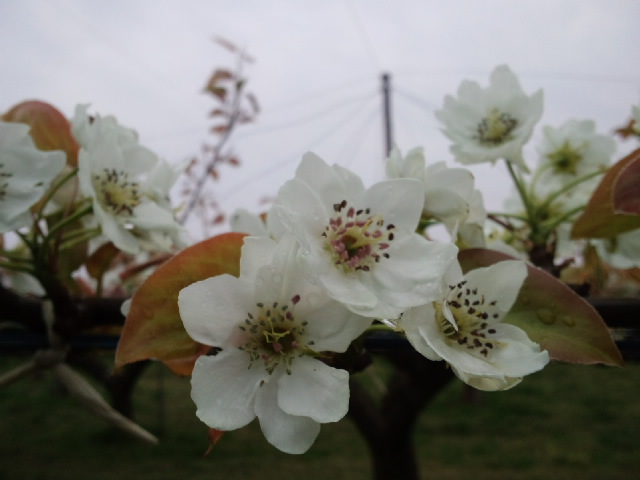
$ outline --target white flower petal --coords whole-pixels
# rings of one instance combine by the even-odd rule
[[[232,335],[238,331],[238,327],[255,306],[247,285],[239,279],[228,274],[224,274],[194,283],[181,290],[178,296],[178,304],[181,317],[188,334],[196,341],[203,344],[213,346],[225,346]]]
[[[481,376],[473,375],[462,371],[452,366],[452,370],[457,377],[465,383],[480,391],[502,391],[510,389],[517,385],[522,381],[522,377],[490,376]]]
[[[28,209],[42,198],[54,178],[61,172],[65,165],[66,157],[65,153],[61,151],[44,151],[38,150],[29,134],[30,127],[26,124],[0,121],[0,233],[16,230],[31,223],[31,216]]]
[[[313,153],[309,152],[304,154],[301,162],[296,171],[296,178],[304,182],[316,192],[320,198],[325,200],[330,199],[334,202],[340,202],[345,192],[350,192],[351,195],[358,196],[364,191],[364,187],[359,177],[353,173],[346,169],[337,165],[329,166],[318,156]]]
[[[267,380],[269,376],[264,369],[256,365],[249,368],[246,354],[234,348],[224,350],[213,356],[200,356],[196,362],[191,380],[192,390],[192,398],[196,405],[198,418],[210,427],[222,430],[232,430],[245,426],[255,418],[254,403],[256,392],[260,389],[260,385]]]
[[[306,335],[314,341],[314,350],[322,351],[344,352],[355,338],[359,337],[372,323],[372,319],[354,314],[339,303],[328,299],[320,300],[324,297],[315,291],[304,296],[299,306],[298,313],[309,322],[305,330]],[[307,301],[313,303],[313,307],[306,308]]]
[[[422,324],[431,324],[435,322],[435,311],[432,304],[430,303],[420,307],[413,308],[404,313],[399,321],[399,325],[404,331],[407,339],[418,352],[430,360],[437,361],[442,359],[426,340],[426,336],[421,333],[420,328]]]
[[[270,263],[277,243],[268,237],[245,237],[241,251],[240,268],[240,278],[245,279],[255,279],[260,268],[269,263]]]
[[[278,381],[278,404],[282,410],[292,415],[309,417],[320,423],[336,422],[345,416],[348,410],[349,394],[349,374],[344,370],[336,369],[310,357],[300,357],[293,362],[291,368],[291,375],[282,375]]]
[[[357,273],[353,272],[346,275],[335,268],[325,272],[317,279],[333,299],[344,304],[353,311],[357,311],[361,309],[368,310],[375,308],[378,304],[378,299],[375,293],[362,283]]]
[[[256,398],[255,410],[260,422],[261,428],[267,440],[278,449],[288,454],[301,454],[306,452],[314,442],[320,431],[320,424],[309,418],[287,414],[278,406],[276,382],[270,382],[262,386]]]
[[[102,233],[119,248],[134,255],[141,250],[168,250],[182,244],[182,228],[177,222],[169,200],[169,190],[179,174],[177,169],[167,164],[148,149],[138,144],[137,135],[130,129],[120,126],[113,117],[102,117],[97,115],[91,120],[87,113],[87,105],[79,105],[72,121],[72,131],[81,146],[78,159],[78,180],[81,193],[92,200],[96,218],[102,228]]]
[[[505,313],[510,310],[518,295],[522,284],[527,275],[527,268],[524,262],[517,260],[511,261],[502,261],[487,267],[470,271],[465,276],[468,282],[468,288],[479,288],[486,297],[496,301],[500,309]]]
[[[388,180],[376,183],[367,190],[362,201],[363,205],[371,208],[371,212],[381,216],[385,222],[393,224],[395,227],[413,232],[420,218],[424,199],[424,184],[418,180],[405,178]]]
[[[268,234],[266,226],[264,222],[259,216],[252,213],[245,209],[237,209],[230,217],[229,221],[231,230],[235,232],[245,233],[249,235],[260,236],[267,236]]]
[[[522,156],[522,147],[530,139],[535,123],[540,119],[542,112],[543,96],[541,90],[528,97],[523,91],[516,77],[506,65],[496,67],[490,76],[490,85],[483,89],[476,82],[464,81],[458,90],[458,97],[446,96],[442,110],[436,112],[436,116],[444,125],[444,133],[454,142],[450,149],[459,162],[466,164],[490,162],[503,158],[516,165],[524,171],[529,171]]]

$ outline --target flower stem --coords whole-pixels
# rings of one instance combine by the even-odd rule
[[[7,270],[18,271],[34,275],[34,269],[24,266],[12,262],[8,262],[0,261],[0,268],[3,268]]]
[[[564,222],[569,220],[573,216],[584,209],[586,205],[580,205],[557,217],[549,220],[547,222],[543,222],[541,225],[545,231],[551,231]]]
[[[71,215],[64,218],[50,229],[43,243],[44,244],[48,243],[54,235],[65,227],[75,222],[84,216],[92,211],[92,205],[88,205],[84,207],[77,210]]]
[[[50,188],[42,199],[39,203],[39,207],[36,213],[37,218],[39,219],[42,217],[42,213],[46,205],[60,188],[68,181],[76,175],[78,171],[77,167],[63,177],[54,185]]]
[[[60,243],[60,250],[64,250],[69,248],[79,243],[90,240],[100,235],[101,231],[99,228],[95,228],[91,229],[80,229],[76,231],[71,232],[63,237]]]
[[[580,184],[593,178],[604,173],[604,170],[598,170],[575,179],[567,183],[561,188],[559,190],[555,191],[547,196],[539,208],[543,210],[548,208],[551,203],[555,200],[562,195],[566,193]]]
[[[528,222],[533,231],[534,230],[535,216],[535,212],[525,189],[522,181],[518,177],[514,170],[512,165],[509,161],[505,160],[506,165],[509,173],[512,179],[527,213],[527,224]]]

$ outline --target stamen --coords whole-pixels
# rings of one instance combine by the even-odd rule
[[[141,196],[138,182],[129,182],[128,173],[122,170],[110,169],[105,168],[101,174],[95,174],[93,177],[93,185],[96,191],[99,201],[103,207],[115,215],[133,215],[133,209],[141,203]]]
[[[480,293],[477,288],[466,288],[466,280],[454,285],[449,285],[448,298],[445,302],[446,306],[453,315],[455,320],[453,325],[443,314],[443,304],[435,302],[436,317],[441,331],[446,338],[447,342],[459,346],[464,346],[470,353],[474,352],[485,358],[489,356],[492,350],[501,346],[500,342],[493,337],[498,331],[494,328],[489,328],[489,324],[486,320],[490,317],[499,318],[499,314],[495,309],[497,301],[493,300],[486,302],[485,296]]]
[[[239,346],[240,350],[247,352],[249,356],[249,368],[258,360],[262,362],[269,374],[273,373],[278,366],[282,364],[286,372],[290,373],[293,359],[310,351],[309,345],[313,342],[304,342],[304,335],[307,321],[298,322],[293,314],[291,305],[297,304],[302,297],[296,293],[291,300],[291,304],[275,302],[270,302],[270,307],[265,307],[264,303],[260,302],[256,303],[257,310],[252,313],[248,313],[244,323],[237,327],[245,334],[245,343]]]
[[[381,251],[388,249],[394,238],[395,225],[391,224],[385,224],[384,219],[378,215],[371,215],[371,208],[357,208],[353,206],[348,206],[348,201],[344,200],[334,205],[335,216],[331,218],[322,235],[326,239],[325,244],[326,248],[332,255],[335,265],[342,267],[346,271],[360,271],[369,272],[375,264],[380,262],[381,258],[386,259],[390,258],[389,254]]]
[[[477,127],[476,134],[472,137],[482,144],[490,146],[497,146],[511,139],[513,130],[517,127],[518,123],[517,119],[505,112],[501,112],[494,108],[489,113],[486,117],[481,120]]]

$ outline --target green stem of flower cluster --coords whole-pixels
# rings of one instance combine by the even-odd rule
[[[19,263],[23,263],[30,264],[31,260],[28,258],[26,258],[22,255],[18,254],[14,254],[13,252],[2,249],[0,249],[0,257],[3,257],[12,262]]]
[[[569,220],[576,214],[585,209],[585,205],[580,205],[557,217],[546,221],[541,223],[542,228],[541,230],[548,232],[552,231],[556,228],[561,224]]]
[[[601,175],[605,172],[602,170],[597,170],[597,171],[587,174],[581,177],[575,179],[567,183],[560,189],[548,195],[538,209],[544,209],[548,208],[551,204],[555,200],[562,195],[568,192],[577,186],[599,175]]]
[[[523,183],[514,170],[512,165],[509,161],[505,160],[506,165],[509,173],[512,179],[527,213],[527,217],[533,230],[533,225],[531,225],[531,221],[534,217],[534,210],[523,184]]]
[[[76,168],[63,177],[50,188],[40,202],[40,207],[36,213],[38,220],[42,218],[42,213],[44,209],[47,204],[64,184],[70,180],[77,175],[78,169]]]
[[[7,270],[24,272],[25,273],[34,274],[34,269],[27,266],[22,266],[22,265],[11,262],[0,261],[0,268],[3,268]]]
[[[88,241],[100,235],[101,231],[98,227],[93,229],[80,229],[76,231],[71,232],[63,237],[60,243],[60,250],[65,250],[74,246],[80,243]]]

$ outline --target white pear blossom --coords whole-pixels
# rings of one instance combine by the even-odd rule
[[[169,190],[175,181],[179,171],[159,158],[152,152],[138,143],[137,136],[133,130],[120,126],[112,116],[88,118],[87,105],[78,105],[72,123],[73,133],[80,145],[78,177],[81,193],[92,200],[94,214],[102,229],[102,233],[120,249],[133,255],[142,250],[168,251],[173,247],[182,243],[180,226],[177,222],[168,198]]]
[[[542,142],[538,147],[539,157],[539,163],[533,175],[533,183],[537,196],[541,197],[560,189],[571,182],[592,173],[604,172],[609,165],[616,148],[615,141],[610,136],[596,133],[596,127],[595,122],[588,120],[570,120],[557,128],[549,126],[544,126]],[[558,198],[568,204],[568,209],[589,197],[599,180],[599,176],[581,183],[567,192],[565,197]]]
[[[414,179],[396,179],[379,182],[366,190],[359,176],[337,165],[329,166],[315,154],[306,153],[294,177],[280,189],[274,209],[280,217],[282,224],[292,232],[301,244],[300,256],[312,281],[323,286],[332,298],[344,304],[354,312],[368,317],[395,318],[406,308],[422,304],[433,299],[441,276],[455,256],[457,249],[452,244],[432,242],[415,233],[424,203],[424,191],[422,183]]]
[[[0,121],[0,233],[12,231],[29,225],[32,220],[29,209],[40,200],[48,189],[52,181],[64,168],[66,161],[66,154],[61,151],[40,151],[35,145],[29,133],[30,128],[27,124]]]
[[[474,270],[463,276],[459,266],[456,262],[445,276],[441,298],[437,301],[407,311],[400,319],[399,326],[404,329],[408,339],[417,351],[432,360],[444,360],[450,365],[454,373],[464,382],[478,389],[491,391],[507,389],[517,384],[523,376],[542,369],[549,361],[548,353],[540,349],[539,345],[531,341],[522,329],[501,321],[514,304],[527,273],[525,262],[515,260],[500,262],[491,266]]]
[[[303,453],[311,446],[319,432],[320,424],[339,421],[347,412],[349,395],[348,372],[322,363],[328,352],[343,352],[371,324],[371,320],[354,314],[327,296],[324,290],[306,281],[297,261],[298,243],[287,233],[279,243],[267,237],[246,237],[242,251],[240,278],[222,275],[192,284],[180,292],[178,302],[181,316],[188,334],[197,342],[221,348],[220,352],[211,356],[202,356],[196,362],[192,377],[192,397],[197,407],[197,416],[210,427],[222,430],[233,430],[246,425],[257,417],[267,441],[286,453]]]
[[[522,148],[531,136],[535,125],[542,115],[543,107],[543,94],[541,90],[528,97],[523,91],[517,78],[507,65],[503,65],[495,68],[490,77],[490,85],[483,89],[478,83],[466,80],[459,86],[457,99],[449,95],[445,97],[443,109],[436,112],[436,116],[444,125],[444,133],[453,143],[450,149],[457,161],[466,164],[493,162],[498,159],[504,159],[518,166],[524,171],[528,171],[522,155]]]
[[[231,215],[229,220],[231,231],[245,233],[254,236],[268,236],[268,230],[265,221],[259,216],[245,209],[238,209]]]
[[[481,192],[475,188],[473,174],[465,168],[448,168],[444,162],[437,162],[427,166],[422,148],[413,148],[404,158],[399,149],[394,147],[386,163],[386,173],[389,178],[414,178],[423,182],[425,191],[423,209],[423,217],[434,218],[444,224],[450,234],[455,237],[457,233],[464,231],[465,235],[470,237],[479,229],[481,239],[486,212]]]
[[[597,252],[601,259],[612,267],[621,269],[640,268],[640,229],[636,229],[618,235],[609,239],[591,239],[590,241],[595,247]]]
[[[280,222],[279,215],[273,213],[273,206],[270,211],[262,215],[258,215],[245,209],[237,209],[230,217],[229,221],[231,230],[235,232],[245,233],[254,236],[268,236],[275,239],[281,238],[287,231]]]

